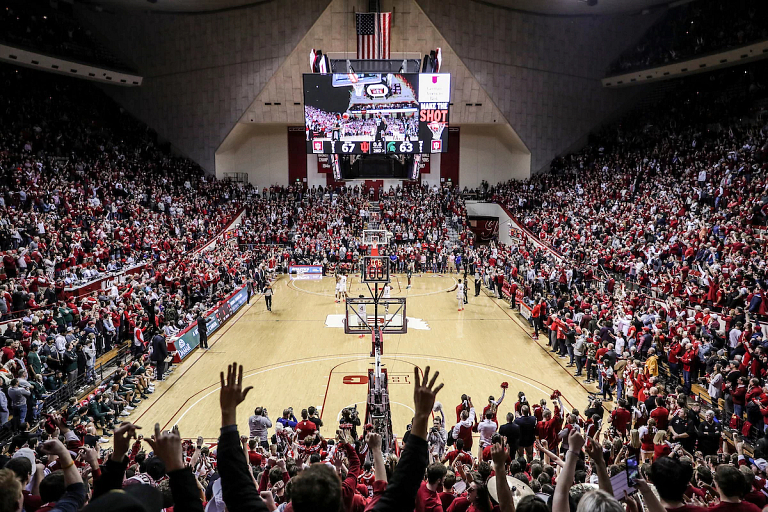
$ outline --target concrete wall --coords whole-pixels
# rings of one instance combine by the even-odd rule
[[[274,184],[281,185],[288,185],[288,142],[286,125],[265,125],[238,123],[232,134],[224,145],[215,153],[216,177],[223,178],[225,172],[239,172],[248,173],[248,182],[260,188]]]
[[[76,4],[79,18],[109,41],[112,51],[134,64],[144,78],[143,86],[134,90],[105,88],[118,102],[211,173],[214,169],[215,153],[237,121],[292,124],[301,121],[300,76],[306,70],[309,48],[322,48],[325,52],[354,51],[356,42],[353,12],[367,9],[365,0],[276,0],[257,3],[245,8],[207,14],[173,15],[136,12],[98,13]],[[530,151],[533,172],[547,166],[551,159],[577,143],[595,126],[630,103],[644,88],[618,91],[604,89],[599,83],[610,60],[639,38],[656,16],[555,17],[526,14],[471,0],[382,0],[383,10],[393,10],[392,51],[416,51],[422,53],[439,46],[443,47],[444,71],[452,72],[454,101],[451,113],[453,125],[509,123]]]
[[[468,0],[415,0],[498,107],[532,154],[532,174],[549,165],[551,159],[571,147],[608,116],[632,103],[644,89],[616,91],[603,89],[601,81],[610,62],[637,40],[660,14],[570,17],[546,16],[522,13],[487,3]]]
[[[531,156],[514,132],[506,125],[502,126],[486,125],[462,125],[461,129],[460,150],[460,177],[459,182],[462,188],[466,186],[472,188],[478,187],[483,179],[492,184],[507,181],[511,179],[522,180],[530,177],[530,166]]]
[[[208,14],[172,15],[147,12],[95,12],[76,3],[78,17],[104,39],[112,50],[136,67],[144,78],[143,86],[132,90],[105,87],[106,92],[184,154],[194,160],[209,172],[214,173],[214,157],[216,150],[265,85],[327,6],[330,0],[281,0],[263,2],[239,9]]]
[[[511,219],[506,213],[498,204],[473,201],[466,201],[466,207],[468,216],[480,216],[497,217],[499,221],[499,241],[504,244],[511,245],[512,241],[509,235],[509,226]]]

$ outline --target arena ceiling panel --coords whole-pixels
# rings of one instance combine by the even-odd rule
[[[586,0],[465,0],[468,4],[474,2],[497,5],[505,8],[528,12],[552,15],[574,15],[635,13],[647,8],[666,5],[672,2],[661,0],[598,0],[597,5],[589,6]],[[243,6],[267,3],[278,0],[129,0],[95,0],[86,3],[114,8],[138,10],[148,10],[170,12],[203,12],[229,9]],[[387,7],[385,1],[383,7]]]

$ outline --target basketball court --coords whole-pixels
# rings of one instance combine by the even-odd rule
[[[281,275],[274,283],[273,312],[267,312],[263,298],[256,296],[210,338],[210,351],[196,350],[175,370],[168,381],[156,385],[156,391],[127,418],[148,430],[157,421],[163,428],[178,424],[183,437],[203,436],[211,440],[218,438],[220,423],[218,403],[219,372],[234,360],[244,365],[245,384],[254,387],[237,418],[241,432],[247,432],[247,419],[257,405],[266,407],[273,422],[291,405],[298,417],[301,409],[313,405],[322,410],[323,436],[334,436],[342,408],[357,405],[363,419],[368,389],[368,370],[373,367],[371,336],[346,335],[340,323],[329,322],[329,317],[345,315],[345,304],[334,303],[335,277],[312,280],[293,280]],[[414,275],[409,290],[405,274],[391,274],[391,296],[407,298],[408,333],[402,335],[384,334],[382,364],[387,371],[393,431],[401,437],[412,418],[412,376],[415,366],[422,370],[428,365],[441,373],[439,380],[446,384],[438,399],[444,406],[448,429],[455,423],[455,408],[463,393],[470,395],[479,414],[490,396],[500,397],[502,381],[510,384],[499,414],[500,421],[513,407],[519,390],[524,392],[530,402],[549,397],[554,389],[562,391],[564,406],[583,409],[587,403],[587,388],[563,366],[568,360],[555,358],[546,348],[545,342],[532,340],[526,321],[505,302],[488,296],[485,291],[475,298],[472,282],[465,311],[457,312],[455,285],[461,274]],[[348,284],[350,298],[369,291],[358,275],[351,275]]]

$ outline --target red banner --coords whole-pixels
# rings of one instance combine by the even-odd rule
[[[324,154],[317,154],[317,167],[318,173],[323,174],[332,173],[330,155]]]
[[[486,243],[498,237],[499,227],[499,219],[494,217],[482,218],[473,218],[471,217],[468,219],[470,228],[476,236],[479,242]]]

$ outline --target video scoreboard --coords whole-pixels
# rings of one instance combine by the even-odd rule
[[[305,125],[307,152],[311,154],[369,154],[373,155],[438,153],[447,151],[450,95],[450,74],[444,73],[427,74],[423,73],[351,73],[347,74],[304,74]]]

